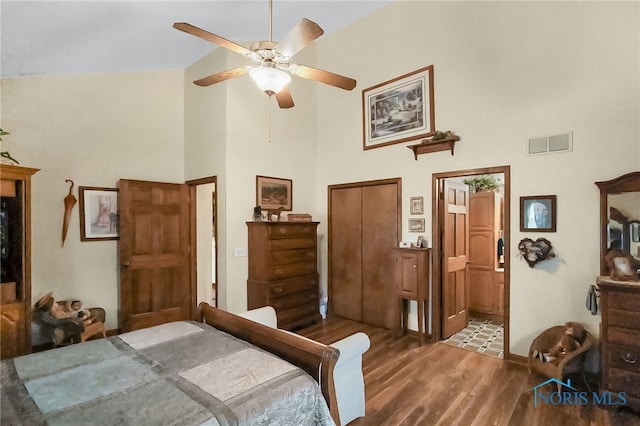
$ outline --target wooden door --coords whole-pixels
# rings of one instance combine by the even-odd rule
[[[118,184],[120,221],[119,235],[120,289],[119,327],[121,332],[139,329],[177,320],[191,320],[195,309],[195,291],[191,285],[189,277],[189,194],[188,185],[129,180],[120,180]]]
[[[398,184],[388,184],[362,187],[362,322],[391,329],[395,327],[395,299],[394,276],[395,257],[394,250],[398,245],[398,225],[399,221],[398,204]]]
[[[400,179],[388,179],[384,180],[329,186],[329,203],[328,256],[329,312],[333,315],[392,329],[395,317],[394,269],[395,261],[393,250],[398,244],[401,211],[400,196]]]
[[[467,284],[468,234],[468,217],[469,191],[466,185],[445,180],[443,188],[442,211],[441,217],[443,221],[442,252],[442,337],[446,338],[466,327],[468,319]]]
[[[358,187],[333,189],[330,193],[330,212],[329,227],[330,242],[329,257],[331,288],[329,304],[330,313],[338,316],[356,321],[362,321],[362,253],[361,246],[362,224],[361,219],[362,203],[362,188]]]

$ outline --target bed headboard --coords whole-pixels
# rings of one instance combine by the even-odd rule
[[[248,342],[269,352],[301,368],[315,379],[320,385],[324,397],[327,402],[333,419],[339,424],[338,408],[333,381],[333,371],[339,355],[338,349],[307,339],[299,338],[294,335],[272,328],[263,325],[214,307],[202,301],[199,305],[200,318],[203,322],[229,334]]]

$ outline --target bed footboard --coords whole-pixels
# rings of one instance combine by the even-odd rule
[[[201,321],[218,329],[263,349],[297,366],[306,372],[318,382],[331,414],[335,422],[339,425],[338,409],[333,380],[333,371],[339,355],[339,350],[320,343],[305,339],[301,339],[288,333],[259,324],[244,318],[214,307],[202,301],[199,306]]]

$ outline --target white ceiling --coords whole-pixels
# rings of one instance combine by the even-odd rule
[[[172,28],[173,22],[187,22],[228,39],[248,46],[249,42],[269,39],[269,0],[244,0],[156,1],[147,0],[131,1],[60,1],[0,0],[1,74],[4,78],[30,75],[120,72],[184,69],[215,49],[215,45]],[[391,2],[391,0],[312,1],[300,0],[274,0],[273,5],[273,38],[276,42],[304,17],[317,23],[326,31],[323,37],[352,23]]]

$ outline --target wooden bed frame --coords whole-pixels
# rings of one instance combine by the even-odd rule
[[[211,306],[203,301],[198,307],[201,321],[216,328],[265,350],[297,366],[306,372],[318,382],[331,414],[336,424],[340,426],[337,402],[333,379],[333,371],[339,355],[339,350],[323,344],[254,322],[244,318]]]

